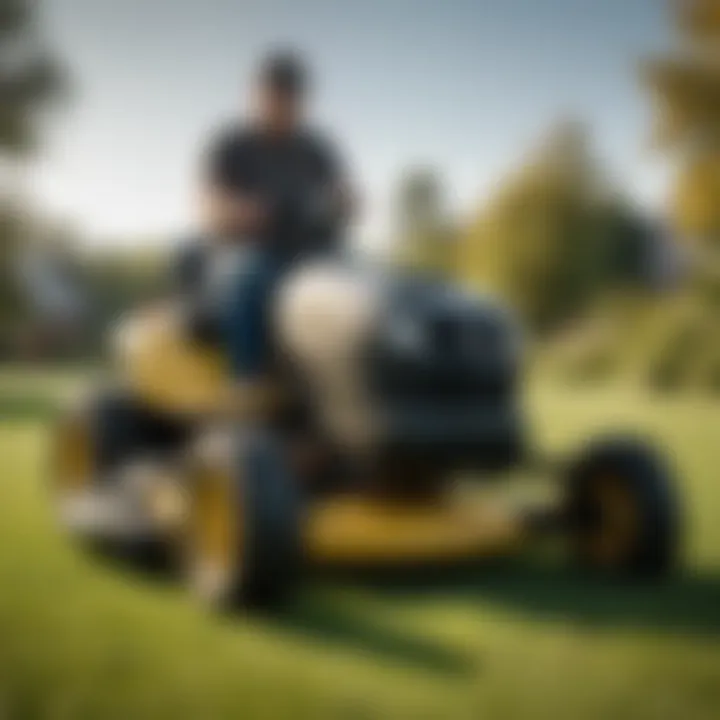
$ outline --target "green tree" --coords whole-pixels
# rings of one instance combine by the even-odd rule
[[[715,0],[676,0],[673,4],[678,43],[667,55],[649,62],[644,70],[644,80],[652,93],[656,108],[654,138],[656,146],[670,158],[677,170],[670,214],[680,235],[690,247],[694,262],[682,289],[682,295],[673,301],[687,312],[659,316],[657,325],[662,329],[663,343],[657,346],[650,359],[654,381],[664,386],[701,386],[715,391],[720,390],[720,344],[716,321],[720,312],[720,3]]]
[[[4,155],[13,154],[25,155],[36,148],[38,143],[37,118],[49,100],[56,99],[64,85],[61,69],[51,52],[44,44],[39,25],[38,4],[30,0],[0,0],[0,150]]]
[[[420,270],[441,274],[445,274],[452,271],[454,266],[455,238],[445,205],[441,181],[437,173],[432,168],[418,167],[407,171],[400,181],[396,197],[395,238],[399,260],[404,265]]]
[[[650,62],[644,70],[645,81],[653,93],[657,118],[654,133],[655,144],[672,158],[677,167],[677,179],[672,209],[676,226],[683,236],[695,242],[700,249],[720,248],[720,4],[715,0],[684,0],[675,2],[675,16],[679,40],[677,48],[666,56]]]
[[[487,205],[481,209],[460,243],[458,274],[468,283],[495,290],[509,299],[531,326],[540,329],[550,328],[582,311],[606,278],[611,249],[607,241],[609,213],[615,202],[609,193],[593,156],[587,131],[583,124],[572,121],[559,123],[541,145],[509,178]]]
[[[10,186],[14,175],[38,147],[40,139],[39,119],[50,102],[57,99],[65,85],[60,68],[43,39],[39,21],[39,5],[33,0],[0,0],[0,171]],[[0,322],[7,331],[7,320],[17,314],[19,299],[13,289],[13,264],[22,235],[24,210],[22,198],[11,192],[0,193],[0,293]]]

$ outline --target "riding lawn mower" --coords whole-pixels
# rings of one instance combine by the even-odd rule
[[[516,322],[500,303],[437,280],[406,272],[374,269],[335,258],[302,263],[283,279],[272,308],[274,410],[259,423],[238,423],[225,411],[233,384],[222,347],[182,302],[171,302],[142,310],[118,327],[115,348],[117,363],[113,381],[63,413],[54,435],[53,495],[61,522],[73,535],[123,548],[149,543],[164,547],[177,560],[192,592],[214,607],[243,606],[266,607],[288,600],[310,568],[326,566],[391,568],[455,563],[517,552],[547,536],[557,537],[584,569],[627,576],[656,577],[672,570],[678,547],[678,506],[672,479],[661,458],[645,443],[627,435],[593,440],[573,457],[547,461],[529,441],[520,393],[522,343]],[[539,469],[551,477],[552,497],[532,504],[507,502],[501,479],[512,472]]]

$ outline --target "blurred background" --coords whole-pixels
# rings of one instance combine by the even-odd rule
[[[720,701],[720,493],[717,489],[720,433],[720,5],[716,0],[365,0],[44,0],[0,0],[0,546],[0,717],[393,717],[715,717]],[[604,426],[628,425],[655,435],[681,468],[688,500],[687,576],[672,587],[619,593],[578,586],[550,571],[526,583],[515,574],[494,576],[478,586],[446,589],[425,600],[377,589],[319,588],[289,626],[229,627],[200,618],[167,590],[159,598],[107,575],[96,578],[44,528],[41,459],[46,427],[60,398],[102,366],[106,331],[117,315],[167,290],[169,261],[180,237],[194,230],[196,169],[201,150],[216,126],[241,111],[256,60],[269,48],[286,43],[305,51],[318,77],[313,114],[339,140],[357,177],[364,208],[352,238],[357,249],[388,262],[435,272],[476,289],[498,293],[517,311],[527,329],[528,406],[543,442],[562,446]]]
[[[316,0],[307,3],[127,2],[119,6],[82,0],[50,0],[44,3],[2,1],[2,287],[0,355],[4,360],[51,361],[65,356],[94,357],[109,318],[161,288],[174,244],[193,230],[198,159],[209,135],[224,121],[242,112],[254,66],[269,46],[289,43],[306,51],[319,77],[314,109],[319,122],[337,136],[354,169],[363,197],[363,211],[353,240],[359,248],[389,260],[429,268],[476,287],[500,293],[519,310],[537,344],[537,361],[561,376],[589,381],[631,375],[633,381],[666,390],[694,387],[712,393],[720,389],[720,348],[713,324],[718,294],[718,78],[714,3],[637,0],[629,6],[555,0],[546,7],[524,0],[508,3],[455,1],[449,9],[432,2],[355,7]]]

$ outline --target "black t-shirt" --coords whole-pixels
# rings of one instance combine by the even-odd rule
[[[331,213],[325,211],[329,191],[341,177],[340,164],[332,144],[316,132],[304,128],[285,138],[273,138],[254,128],[234,127],[220,134],[211,146],[206,159],[206,179],[213,186],[229,191],[255,196],[268,206],[270,219],[261,236],[253,239],[279,255],[288,257],[326,250],[336,242],[339,229]]]

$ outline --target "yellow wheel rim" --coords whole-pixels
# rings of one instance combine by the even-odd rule
[[[191,581],[195,589],[202,598],[212,601],[223,601],[231,591],[240,570],[241,549],[241,534],[238,527],[238,510],[231,484],[232,479],[229,473],[221,470],[203,470],[196,478],[191,511],[190,544]]]
[[[594,565],[609,569],[619,567],[628,558],[636,541],[640,522],[636,499],[626,481],[620,475],[608,474],[599,476],[592,481],[590,488],[590,499],[597,513],[597,527],[586,538],[584,552]]]
[[[75,416],[63,419],[56,433],[54,458],[57,489],[62,493],[75,492],[84,488],[90,483],[94,467],[94,454],[90,429],[85,418]]]

